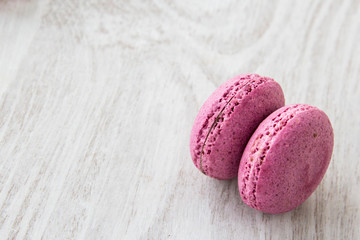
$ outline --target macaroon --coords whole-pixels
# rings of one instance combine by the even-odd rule
[[[306,200],[315,190],[322,180],[329,165],[333,149],[334,141],[334,136],[332,127],[328,117],[324,112],[315,107],[303,104],[295,104],[280,108],[268,116],[258,127],[249,141],[243,153],[238,174],[238,185],[241,198],[248,206],[266,213],[277,214],[287,212],[294,209]]]
[[[243,74],[230,79],[220,86],[204,103],[195,119],[191,133],[190,142],[190,150],[192,159],[196,167],[205,175],[222,180],[235,178],[238,173],[239,165],[242,154],[248,141],[260,123],[271,113],[285,104],[284,95],[280,85],[271,78],[267,77],[263,77],[256,74]]]

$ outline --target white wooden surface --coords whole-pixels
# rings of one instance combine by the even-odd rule
[[[0,0],[0,239],[360,239],[360,76],[360,0],[317,1],[251,1],[228,0],[224,1],[118,1],[96,0],[80,1]],[[237,190],[237,181],[217,181],[204,176],[192,165],[188,145],[192,123],[202,103],[214,89],[227,79],[237,74],[253,72],[275,78],[282,86],[288,103],[305,103],[317,106],[329,115],[335,131],[335,144],[333,158],[326,176],[317,190],[306,202],[294,211],[280,215],[266,215],[249,208],[242,203]]]

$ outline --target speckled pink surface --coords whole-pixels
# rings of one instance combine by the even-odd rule
[[[195,120],[191,133],[190,144],[190,148],[192,159],[197,168],[206,175],[219,179],[230,179],[236,177],[242,153],[250,137],[262,120],[275,110],[284,105],[284,97],[280,85],[270,78],[260,76],[256,74],[244,74],[230,79],[218,88],[206,101],[201,108]]]
[[[266,213],[278,214],[292,210],[305,201],[317,187],[321,181],[328,167],[332,154],[334,137],[332,128],[329,120],[325,113],[318,109],[308,105],[298,104],[283,107],[274,112],[263,121],[252,136],[245,149],[240,164],[238,176],[238,184],[241,197],[245,203],[251,207]]]

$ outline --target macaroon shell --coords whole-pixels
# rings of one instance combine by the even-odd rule
[[[327,169],[330,162],[333,146],[333,131],[329,120],[323,112],[317,109],[313,109],[299,114],[294,120],[290,122],[276,138],[271,147],[261,168],[259,179],[257,183],[256,193],[257,205],[260,211],[271,213],[280,213],[289,211],[295,208],[306,200],[315,190],[321,181]]]

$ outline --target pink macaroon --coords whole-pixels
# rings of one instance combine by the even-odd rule
[[[238,176],[238,184],[241,197],[245,203],[251,207],[266,213],[278,214],[289,211],[295,208],[305,201],[315,190],[321,181],[328,167],[332,154],[334,139],[333,130],[330,122],[326,114],[318,108],[302,104],[296,104],[282,107],[270,115],[261,123],[252,136],[245,149],[241,161]]]
[[[194,163],[197,168],[206,175],[219,179],[230,179],[236,177],[238,172],[240,160],[244,149],[249,139],[260,123],[264,119],[271,113],[284,105],[284,96],[280,85],[272,79],[267,77],[262,77],[256,74],[244,74],[230,79],[218,88],[205,102],[201,108],[196,118],[191,132],[190,145],[191,156]]]

